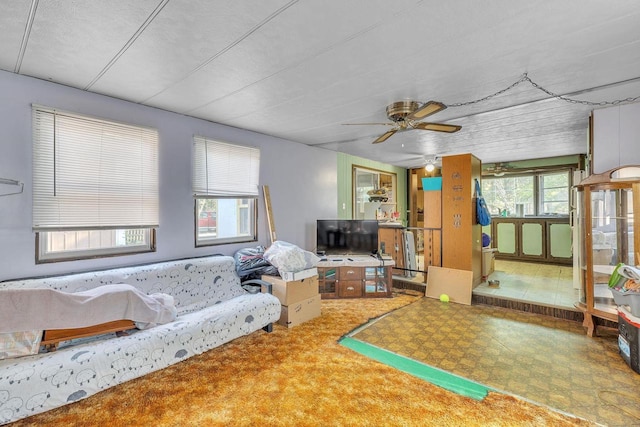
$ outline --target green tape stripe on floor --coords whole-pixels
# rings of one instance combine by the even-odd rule
[[[340,342],[340,344],[368,357],[427,381],[458,394],[478,400],[482,400],[487,394],[490,388],[448,372],[424,364],[419,362],[352,338],[348,337],[344,337]]]

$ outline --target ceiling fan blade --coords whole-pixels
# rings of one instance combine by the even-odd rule
[[[409,120],[421,120],[431,115],[443,110],[447,108],[444,104],[434,101],[429,101],[419,108],[408,115],[407,118]]]
[[[384,122],[386,123],[344,123],[341,125],[381,125],[390,126],[394,126],[397,124],[389,122]]]
[[[372,142],[374,144],[381,143],[385,141],[390,137],[397,132],[398,129],[394,129],[390,130],[385,133]]]
[[[461,128],[461,126],[455,125],[435,123],[422,122],[416,123],[411,126],[416,129],[435,131],[442,132],[453,133],[459,131]]]

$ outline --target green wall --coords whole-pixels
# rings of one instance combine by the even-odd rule
[[[400,214],[400,220],[406,225],[407,203],[407,169],[386,164],[342,153],[337,153],[338,183],[338,219],[352,219],[352,166],[359,166],[396,174],[397,197],[396,198],[397,205],[396,209]]]

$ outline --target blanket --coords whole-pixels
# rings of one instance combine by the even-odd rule
[[[36,330],[81,328],[119,320],[133,320],[140,329],[173,321],[177,313],[172,296],[160,293],[147,295],[133,286],[125,284],[113,284],[101,286],[85,291],[74,293],[67,293],[51,289],[0,289],[0,333]]]
[[[618,268],[618,273],[628,279],[631,279],[637,282],[640,282],[640,269],[627,265],[621,265],[619,269]]]

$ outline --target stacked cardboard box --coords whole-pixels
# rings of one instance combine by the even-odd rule
[[[282,277],[275,276],[263,275],[262,279],[272,284],[272,292],[280,301],[282,305],[281,318],[280,316],[279,323],[289,328],[295,326],[319,316],[320,316],[321,298],[319,293],[317,269],[313,268],[299,272],[285,274],[286,279]]]

